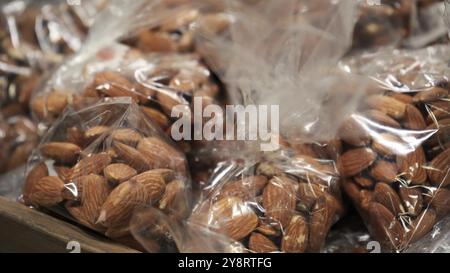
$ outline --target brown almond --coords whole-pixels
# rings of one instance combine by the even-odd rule
[[[256,253],[269,253],[278,251],[278,247],[269,239],[263,235],[259,233],[253,232],[250,237],[249,240],[249,246],[250,250]]]
[[[365,112],[364,111],[364,116],[373,121],[381,125],[386,126],[392,128],[399,128],[401,127],[400,123],[383,112],[376,110],[369,110]]]
[[[69,181],[77,178],[83,176],[91,174],[100,174],[106,166],[108,166],[111,162],[110,156],[106,153],[95,154],[84,158],[77,163],[71,170],[70,176],[68,178]]]
[[[79,146],[80,147],[84,147],[86,143],[86,141],[84,137],[84,133],[79,129],[76,127],[72,127],[67,129],[66,138],[67,141],[74,144]]]
[[[258,225],[258,218],[254,211],[245,203],[241,199],[234,197],[225,197],[214,203],[209,213],[209,223],[219,231],[234,240],[239,241],[248,236]]]
[[[364,213],[367,213],[371,204],[375,201],[375,195],[373,191],[369,190],[361,190],[359,193],[359,198],[358,196],[359,203],[358,203],[360,208],[362,209]]]
[[[141,139],[141,135],[139,133],[132,129],[126,128],[122,129],[118,129],[113,131],[111,135],[113,140],[113,141],[117,141],[126,144],[130,146],[135,147]]]
[[[370,174],[375,180],[383,182],[390,183],[390,184],[396,181],[398,171],[397,168],[396,164],[383,160],[379,160],[373,165],[371,169]]]
[[[422,210],[423,205],[423,201],[422,192],[417,188],[405,187],[401,186],[399,189],[399,194],[403,202],[403,205],[406,210],[410,215],[417,216]]]
[[[434,208],[438,216],[438,218],[442,218],[442,217],[447,215],[450,211],[450,190],[449,190],[445,188],[439,188],[434,194],[432,197],[431,202],[432,207]]]
[[[432,209],[425,209],[412,223],[412,229],[409,233],[408,235],[410,239],[409,239],[408,243],[411,244],[417,241],[423,237],[431,231],[435,224],[437,220],[437,216],[435,211]]]
[[[82,207],[87,220],[91,223],[94,224],[99,216],[102,206],[106,200],[110,192],[110,189],[105,178],[101,176],[93,174],[83,177],[82,188],[83,186],[81,201]]]
[[[101,125],[97,126],[95,126],[85,131],[84,135],[84,139],[89,143],[90,143],[96,140],[101,136],[106,137],[107,133],[108,133],[112,130],[107,126]]]
[[[398,136],[391,134],[387,133],[383,133],[374,139],[374,140],[372,144],[372,149],[380,155],[383,156],[389,156],[398,154],[400,152],[399,147],[402,148],[401,147],[405,146],[405,143]]]
[[[378,183],[375,188],[374,193],[374,197],[375,201],[376,201],[384,206],[390,210],[393,215],[398,215],[404,211],[404,210],[402,206],[401,201],[398,195],[392,187],[386,184],[382,183]]]
[[[146,115],[152,120],[158,124],[161,129],[165,130],[170,127],[169,120],[164,114],[157,110],[149,107],[141,106],[141,108]]]
[[[37,144],[33,141],[28,141],[16,147],[12,153],[9,157],[7,163],[7,169],[8,171],[13,170],[21,166],[27,162],[28,158],[31,154]]]
[[[46,99],[46,105],[47,111],[53,115],[57,115],[61,114],[67,105],[68,103],[68,93],[61,91],[54,91],[50,93]]]
[[[382,95],[370,95],[366,100],[367,105],[371,108],[377,110],[386,114],[396,119],[400,119],[404,117],[406,108],[406,104],[394,98]]]
[[[62,191],[64,187],[64,182],[57,177],[51,176],[47,176],[40,179],[40,180],[33,184],[31,191],[28,197],[31,203],[35,205],[42,206],[53,206],[63,201],[62,195]]]
[[[371,229],[376,240],[377,240],[384,246],[390,249],[397,250],[402,246],[404,238],[404,231],[400,223],[396,219],[392,213],[385,207],[379,203],[373,202],[369,207],[369,220]]]
[[[106,230],[105,235],[108,237],[113,239],[120,238],[127,236],[131,234],[130,225],[128,224],[125,225],[113,227],[110,227]]]
[[[407,154],[406,156],[402,155],[397,155],[397,166],[399,167],[400,175],[405,178],[413,184],[423,184],[427,179],[427,175],[426,171],[423,167],[425,164],[425,156],[423,148],[419,145],[414,151]]]
[[[97,222],[102,223],[105,227],[118,226],[123,224],[130,219],[131,214],[134,209],[139,207],[152,205],[159,201],[164,193],[166,185],[166,182],[161,174],[156,171],[149,171],[134,177],[128,181],[121,184],[114,189],[103,204],[100,215]]]
[[[269,178],[271,178],[275,176],[282,176],[283,172],[278,168],[272,164],[268,162],[260,162],[262,163],[258,164],[256,171],[256,174],[261,175],[263,175]]]
[[[409,95],[402,93],[396,92],[394,92],[390,94],[391,97],[400,101],[404,103],[409,104],[413,102],[413,97]]]
[[[71,173],[71,168],[64,166],[54,166],[54,169],[57,174],[59,178],[61,178],[64,182],[69,181]]]
[[[360,173],[372,165],[376,158],[376,154],[371,149],[367,148],[358,148],[352,149],[346,152],[339,158],[338,163],[338,167],[341,173],[344,177],[348,177],[356,175]]]
[[[367,188],[372,188],[374,184],[374,181],[370,178],[362,176],[357,176],[353,178],[355,183],[361,187],[364,188],[369,189]]]
[[[351,145],[356,146],[363,146],[367,145],[370,141],[370,137],[369,133],[365,130],[363,126],[357,122],[354,118],[350,118],[343,122],[343,123],[339,129],[338,134],[339,137],[345,142]]]
[[[137,171],[131,167],[125,164],[121,163],[114,163],[116,164],[111,164],[106,167],[103,171],[104,175],[108,181],[114,185],[119,184],[128,180],[137,174]]]
[[[227,196],[232,196],[241,198],[244,201],[249,201],[253,198],[261,194],[263,189],[267,184],[267,178],[263,176],[253,176],[245,178],[238,180],[232,181],[223,186],[217,199]]]
[[[309,240],[309,225],[304,217],[299,215],[292,216],[292,218],[283,236],[281,243],[281,247],[282,251],[289,253],[304,253],[308,246]]]
[[[439,120],[437,123],[433,123],[429,125],[426,129],[427,130],[435,132],[427,139],[425,143],[429,146],[434,146],[443,145],[447,142],[449,141],[450,131],[450,118],[446,118],[446,119]]]
[[[289,223],[294,212],[296,207],[296,193],[295,182],[285,177],[275,177],[270,180],[268,184],[265,188],[263,194],[263,207],[264,207],[266,216],[274,220],[279,222],[283,228],[286,228]]]
[[[186,161],[183,154],[167,143],[161,139],[156,137],[148,137],[142,139],[137,146],[137,150],[143,154],[149,164],[155,168],[167,168],[179,171],[179,172],[184,173],[186,172]]]
[[[360,188],[354,183],[349,179],[345,179],[342,183],[342,185],[343,189],[346,194],[354,203],[359,204],[360,202]]]
[[[438,87],[434,87],[429,90],[422,91],[417,93],[413,98],[413,102],[416,103],[430,102],[438,100],[438,99],[446,97],[448,95],[448,91],[445,89]]]
[[[50,158],[54,160],[58,163],[67,164],[72,164],[76,162],[81,152],[81,148],[77,145],[72,143],[66,142],[50,142],[43,145],[40,149],[41,153],[46,157]]]
[[[24,186],[22,191],[23,197],[24,200],[26,205],[31,205],[30,195],[33,193],[33,188],[35,183],[36,183],[41,179],[49,175],[48,169],[45,163],[43,162],[39,162],[34,166],[28,174],[26,178]]]
[[[281,236],[280,235],[280,231],[281,229],[277,223],[266,223],[265,221],[261,221],[259,225],[256,230],[260,233],[266,236],[275,237]]]
[[[422,130],[426,128],[427,126],[425,122],[424,118],[421,112],[414,106],[410,104],[409,103],[406,107],[404,120],[404,124],[403,124],[405,128],[413,130]]]
[[[447,187],[450,183],[450,147],[437,156],[431,161],[427,170],[428,176],[431,182],[434,186],[441,187]]]
[[[321,250],[325,242],[326,237],[328,234],[329,230],[336,219],[337,215],[336,212],[336,208],[330,204],[326,198],[322,196],[318,198],[314,207],[310,218],[309,233],[309,238],[308,251],[316,252]]]
[[[121,159],[127,164],[132,167],[139,172],[142,172],[150,169],[151,167],[146,159],[143,154],[136,149],[120,142],[113,142],[112,146],[120,159]]]
[[[188,215],[188,201],[187,190],[185,184],[182,180],[175,180],[168,183],[165,190],[164,194],[158,203],[157,207],[164,212],[170,215],[174,215],[181,219]]]

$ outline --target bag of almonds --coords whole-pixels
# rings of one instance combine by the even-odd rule
[[[43,137],[40,144],[29,160],[26,180],[23,189],[24,204],[57,212],[69,217],[83,225],[118,241],[130,243],[129,221],[135,209],[146,207],[155,207],[169,217],[178,218],[186,217],[189,210],[189,195],[190,183],[185,156],[174,147],[159,129],[130,98],[108,98],[79,110],[68,108]]]
[[[381,85],[370,89],[367,93],[359,110],[353,114],[343,125],[338,134],[344,144],[343,152],[338,161],[338,165],[341,175],[345,178],[342,187],[359,211],[372,235],[387,250],[402,251],[431,231],[436,223],[450,213],[450,190],[448,186],[450,182],[450,105],[447,60],[442,58],[449,49],[447,46],[439,46],[413,51],[404,50],[392,52],[381,52],[367,56],[356,57],[345,64],[347,71],[369,75]]]

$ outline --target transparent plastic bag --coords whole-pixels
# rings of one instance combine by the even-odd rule
[[[410,253],[449,253],[450,249],[450,244],[449,246],[450,238],[450,222],[448,217],[438,223],[434,226],[432,231],[431,231],[419,241],[411,245],[411,247],[405,252]]]
[[[446,61],[441,54],[449,49],[443,46],[439,46],[416,51],[406,51],[383,52],[371,55],[369,59],[365,58],[349,60],[349,63],[362,64],[362,66],[342,66],[348,71],[356,73],[366,73],[380,84],[368,91],[358,111],[351,115],[343,125],[339,136],[344,143],[344,150],[338,162],[341,175],[345,178],[343,189],[353,201],[375,239],[379,241],[385,250],[403,251],[431,231],[436,223],[450,213],[449,198],[450,143],[449,118],[450,105]]]
[[[184,155],[176,149],[158,128],[153,124],[130,98],[108,98],[96,103],[89,102],[81,109],[68,108],[43,137],[40,145],[30,158],[22,197],[25,204],[49,209],[73,219],[78,223],[119,241],[124,241],[131,236],[128,224],[135,209],[153,206],[169,217],[178,218],[186,217],[189,210],[189,202],[190,180]]]

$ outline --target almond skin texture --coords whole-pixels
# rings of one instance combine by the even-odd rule
[[[188,199],[184,181],[179,180],[175,180],[168,183],[165,190],[164,194],[158,203],[158,208],[164,212],[170,215],[175,215],[180,219],[188,214]]]
[[[447,187],[450,183],[450,148],[448,148],[433,159],[430,164],[430,168],[427,169],[428,176],[432,184],[439,187]]]
[[[137,147],[138,151],[142,153],[146,159],[149,164],[155,168],[167,168],[179,171],[179,172],[184,173],[186,172],[186,162],[184,156],[172,146],[160,139],[155,137],[149,137],[141,140]]]
[[[81,148],[77,145],[72,143],[64,142],[51,142],[43,145],[40,150],[42,154],[46,157],[53,159],[58,163],[67,164],[72,164],[77,161],[78,158],[81,151]]]
[[[262,191],[268,182],[266,177],[262,176],[252,176],[227,183],[221,190],[219,195],[217,198],[219,199],[224,197],[231,196],[238,197],[245,201],[248,201],[257,196],[261,194]]]
[[[425,210],[414,220],[412,224],[413,228],[408,235],[410,236],[410,239],[408,243],[413,243],[417,241],[431,231],[437,220],[437,216],[435,211],[432,209],[429,209]]]
[[[159,125],[160,128],[161,126],[161,129],[166,130],[170,126],[168,118],[162,113],[157,110],[154,109],[149,107],[141,106],[142,111],[152,120]]]
[[[307,220],[303,217],[299,215],[293,216],[289,225],[288,226],[282,239],[281,246],[282,251],[289,253],[304,253],[308,247],[309,227]]]
[[[258,217],[251,208],[240,199],[235,197],[227,197],[221,199],[214,204],[211,209],[209,218],[208,220],[211,225],[220,232],[228,236],[234,240],[239,241],[248,236],[258,225]]]
[[[270,253],[278,251],[278,249],[276,245],[269,239],[263,235],[255,232],[251,234],[249,241],[249,247],[251,251],[258,253]]]
[[[81,193],[81,202],[83,213],[87,221],[93,225],[94,225],[96,221],[100,214],[100,211],[110,192],[110,189],[105,178],[98,175],[92,174],[87,176],[80,178],[82,187],[83,189]]]
[[[410,104],[409,103],[406,107],[405,115],[404,120],[404,127],[413,130],[422,130],[426,128],[427,126],[425,122],[424,118],[420,111],[414,106]]]
[[[448,91],[445,89],[438,87],[434,87],[429,90],[418,92],[413,98],[413,103],[430,102],[435,101],[448,95]]]
[[[98,139],[102,136],[106,136],[108,132],[110,132],[111,129],[107,126],[100,125],[91,128],[84,132],[84,138],[88,144]]]
[[[30,195],[33,193],[33,188],[35,183],[36,183],[41,179],[49,175],[48,169],[45,163],[41,162],[36,164],[28,174],[24,185],[23,191],[23,198],[26,205],[31,205]]]
[[[396,164],[387,161],[381,160],[380,160],[373,165],[371,170],[370,173],[373,178],[378,181],[389,183],[393,183],[396,179],[397,175],[397,168]]]
[[[119,158],[121,159],[127,164],[132,167],[139,172],[141,172],[149,170],[151,166],[148,163],[146,159],[143,154],[134,148],[120,142],[113,142],[113,147]]]
[[[336,208],[323,196],[318,198],[314,207],[310,218],[309,235],[309,240],[308,251],[314,252],[318,252],[322,248],[325,243],[326,236],[327,236],[330,228],[335,220],[336,214]]]
[[[371,108],[377,110],[386,114],[396,119],[400,119],[404,117],[406,109],[406,104],[402,102],[391,97],[386,96],[382,95],[370,95],[366,100],[367,105]]]
[[[369,110],[365,112],[364,111],[364,116],[377,123],[391,128],[400,128],[401,126],[396,120],[390,117],[386,114],[380,111],[376,110]]]
[[[64,182],[57,177],[47,176],[42,178],[38,182],[34,183],[29,198],[32,204],[40,206],[47,206],[45,207],[53,206],[63,201],[62,195],[62,191],[64,187]]]
[[[376,152],[381,156],[389,156],[396,155],[398,152],[398,147],[402,147],[405,145],[404,141],[403,141],[395,135],[387,133],[382,133],[384,134],[380,134],[376,139],[375,138],[372,144],[372,149]]]
[[[403,243],[404,237],[404,231],[400,223],[396,220],[394,216],[387,208],[382,205],[378,203],[372,202],[369,207],[369,216],[370,226],[372,230],[374,236],[381,244],[390,249],[399,249]]]
[[[338,134],[341,139],[345,142],[354,146],[363,146],[369,143],[370,141],[370,136],[366,130],[354,119],[352,118],[348,118],[342,125],[339,129]]]
[[[102,223],[105,227],[117,226],[125,224],[130,217],[135,208],[143,206],[152,205],[159,201],[164,193],[166,185],[166,182],[160,173],[153,171],[148,171],[134,177],[128,181],[121,184],[114,189],[108,197],[102,207],[98,222]]]
[[[141,138],[141,135],[137,132],[135,130],[126,128],[127,129],[118,129],[116,130],[111,134],[113,141],[117,141],[128,145],[134,147],[137,145]]]
[[[403,210],[402,206],[401,201],[395,190],[388,185],[383,183],[378,183],[375,188],[374,193],[374,197],[376,201],[384,206],[390,210],[393,215],[399,215]]]
[[[137,171],[129,166],[125,164],[121,163],[114,163],[116,164],[111,164],[106,167],[103,171],[104,175],[110,183],[115,184],[119,184],[128,180],[137,174]]]
[[[346,152],[340,157],[338,161],[338,165],[342,175],[345,177],[350,177],[358,174],[372,165],[376,158],[376,154],[371,149],[367,148],[356,148],[358,149],[353,149]]]
[[[411,215],[416,216],[422,211],[423,201],[422,192],[417,188],[409,188],[401,186],[399,189],[399,194],[403,202],[403,205],[407,212]]]
[[[446,215],[450,212],[450,190],[449,190],[445,188],[439,188],[435,193],[431,201],[431,205],[435,210],[438,216],[438,218],[440,218]]]
[[[73,167],[72,166],[71,172],[69,177],[69,181],[86,175],[93,174],[100,174],[106,166],[108,166],[111,162],[110,156],[106,153],[101,153],[86,157],[81,160]]]
[[[425,156],[423,148],[420,145],[416,150],[410,153],[405,156],[401,155],[397,156],[397,165],[400,171],[400,175],[404,177],[408,180],[413,184],[423,184],[427,179],[427,175],[425,170],[423,167],[425,163]]]
[[[295,210],[296,206],[296,193],[295,182],[287,178],[283,177],[273,177],[263,191],[263,206],[266,212],[266,216],[280,223],[283,228],[287,227]]]

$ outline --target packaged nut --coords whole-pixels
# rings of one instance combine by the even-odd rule
[[[449,113],[450,105],[448,82],[433,80],[445,75],[444,70],[440,70],[439,63],[432,63],[433,58],[421,59],[421,51],[393,53],[390,57],[381,53],[374,63],[375,78],[381,83],[386,90],[367,95],[359,112],[353,114],[344,125],[340,133],[344,149],[338,161],[339,170],[345,179],[342,185],[345,192],[355,204],[375,239],[379,241],[386,250],[403,251],[431,231],[436,223],[450,213],[448,203],[450,159],[450,148]],[[404,67],[411,67],[411,60],[423,60],[414,70],[402,73]],[[380,64],[384,57],[391,62],[398,62],[397,67],[386,66],[383,71]],[[390,80],[385,80],[390,72]],[[399,92],[401,87],[405,92]],[[431,76],[425,81],[427,75]]]
[[[189,210],[189,179],[186,160],[183,154],[170,144],[163,134],[130,98],[108,98],[80,110],[67,109],[59,120],[52,126],[31,158],[28,166],[26,181],[23,190],[23,200],[25,204],[57,211],[74,219],[82,225],[104,234],[109,237],[118,240],[130,236],[129,223],[134,211],[139,208],[153,206],[170,217],[177,218],[186,217]]]

